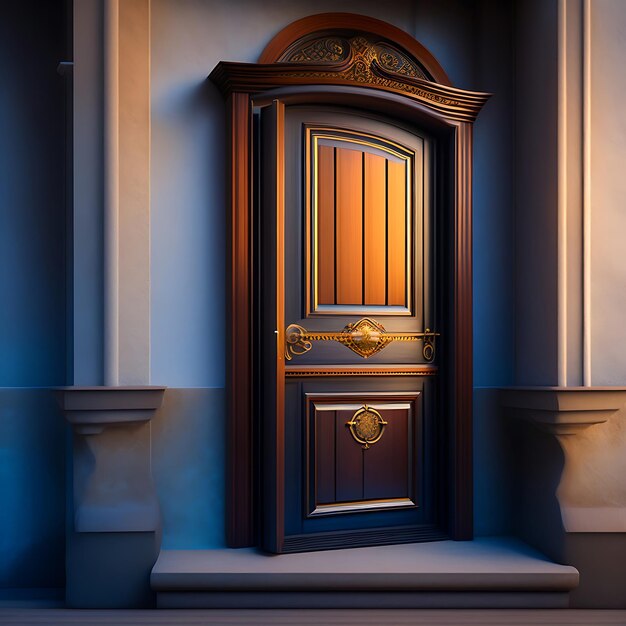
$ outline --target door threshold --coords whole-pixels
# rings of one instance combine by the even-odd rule
[[[162,550],[151,574],[151,583],[160,608],[539,608],[563,608],[569,605],[569,592],[578,585],[578,571],[573,567],[556,564],[518,539],[504,537],[488,537],[466,542],[445,541],[278,555],[269,555],[255,548],[200,550]]]

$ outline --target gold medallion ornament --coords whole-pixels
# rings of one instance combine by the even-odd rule
[[[377,322],[368,318],[364,318],[353,324],[348,325],[344,331],[345,335],[344,345],[363,358],[367,358],[383,349],[393,338],[385,334],[385,330],[383,326]]]
[[[355,412],[351,420],[346,423],[354,439],[366,449],[381,439],[384,429],[388,422],[384,421],[379,412],[366,405],[364,405]]]

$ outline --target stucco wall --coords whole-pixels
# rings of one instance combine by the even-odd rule
[[[626,327],[625,321],[626,301],[626,266],[624,262],[624,235],[626,231],[626,114],[624,108],[624,94],[626,90],[626,74],[623,69],[626,56],[626,14],[624,3],[619,0],[594,0],[591,4],[591,87],[590,91],[591,135],[591,275],[591,356],[592,384],[597,385],[626,385]]]
[[[515,383],[522,385],[558,385],[557,364],[557,245],[558,241],[557,222],[557,1],[529,0],[516,3],[515,109],[515,167],[516,297]]]

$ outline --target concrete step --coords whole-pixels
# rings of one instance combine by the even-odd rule
[[[554,563],[522,542],[512,538],[492,537],[466,542],[445,541],[281,555],[269,555],[255,549],[162,550],[151,574],[152,587],[157,593],[158,606],[164,608],[495,608],[563,608],[568,606],[570,590],[578,586],[578,572],[575,568]]]

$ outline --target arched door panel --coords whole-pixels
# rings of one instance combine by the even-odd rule
[[[271,551],[291,551],[445,538],[438,492],[438,448],[436,331],[423,325],[435,321],[434,300],[432,140],[424,133],[402,127],[390,119],[344,108],[286,106],[276,103],[260,110],[259,192],[260,256],[262,268],[261,294],[276,294],[267,301],[260,319],[259,336],[273,340],[284,324],[284,355],[261,343],[261,354],[271,355],[261,373],[261,390],[276,389],[277,398],[266,392],[262,418],[267,442],[282,439],[282,455],[271,444],[261,446],[261,471],[272,474],[272,467],[282,468],[283,519],[276,519],[274,507],[267,507],[262,545]],[[261,492],[261,503],[275,501],[276,481],[269,480]]]

